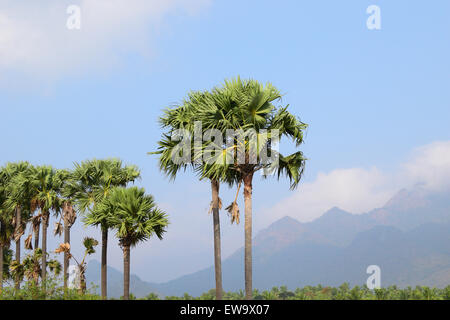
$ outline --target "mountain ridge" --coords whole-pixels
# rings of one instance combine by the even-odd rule
[[[318,218],[310,222],[302,223],[288,215],[284,216],[256,234],[253,241],[254,287],[260,289],[270,288],[276,285],[298,286],[307,285],[339,285],[344,282],[361,285],[365,283],[367,276],[365,268],[371,264],[378,264],[382,269],[384,283],[402,286],[421,284],[432,284],[436,286],[450,283],[450,193],[428,193],[418,188],[411,190],[402,189],[381,207],[362,214],[353,214],[334,206]],[[188,291],[191,295],[198,295],[214,287],[214,270],[212,265],[196,272],[162,283],[149,283],[135,278],[137,296],[147,289],[162,295],[181,295]],[[243,247],[222,261],[224,290],[242,290],[243,279]]]

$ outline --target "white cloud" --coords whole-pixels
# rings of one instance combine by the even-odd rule
[[[12,75],[25,75],[37,80],[62,77],[87,71],[108,68],[117,64],[120,60],[121,55],[131,52],[136,52],[148,56],[153,54],[151,39],[169,13],[184,13],[191,14],[208,5],[210,0],[55,0],[2,0],[0,7],[0,80],[4,81]],[[78,5],[81,9],[81,30],[68,30],[66,23],[69,15],[66,11],[69,5]]]
[[[284,199],[273,208],[267,211],[267,215],[262,214],[274,220],[289,215],[301,221],[310,221],[318,217],[331,208],[335,206],[355,214],[366,212],[372,209],[383,206],[396,192],[403,188],[410,188],[419,184],[429,190],[441,190],[450,186],[450,141],[437,142],[415,149],[408,161],[401,165],[395,174],[384,172],[374,167],[369,169],[361,168],[337,169],[327,173],[319,173],[314,181],[301,184],[298,189],[291,197]]]
[[[450,186],[450,141],[444,141],[440,142],[437,142],[415,149],[412,159],[403,165],[403,178],[408,185],[417,184],[421,184],[426,188],[432,190],[441,190]]]

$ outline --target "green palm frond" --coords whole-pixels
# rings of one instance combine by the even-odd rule
[[[280,155],[274,147],[275,143],[284,136],[294,141],[297,147],[304,142],[304,133],[308,126],[287,110],[288,106],[280,106],[282,95],[278,89],[270,83],[264,84],[252,79],[242,79],[238,77],[225,80],[223,84],[208,91],[195,91],[189,92],[186,98],[180,103],[166,109],[160,120],[162,127],[167,130],[163,133],[162,138],[158,143],[158,150],[149,154],[159,155],[159,167],[170,179],[174,179],[179,172],[192,168],[200,179],[212,179],[224,182],[231,186],[239,184],[245,175],[262,169],[266,178],[270,172],[275,172],[278,177],[284,176],[288,177],[292,188],[296,188],[303,174],[306,160],[300,151],[286,157]],[[192,142],[187,149],[189,161],[182,163],[174,163],[174,156],[180,150],[178,141],[172,140],[172,131],[180,129],[187,129],[191,136],[195,136],[195,121],[200,121],[202,125],[202,136],[208,133],[208,129],[217,129],[222,133],[223,141],[202,141],[199,145]],[[237,202],[226,208],[235,221],[238,214]],[[211,157],[209,162],[204,162],[204,152],[212,149],[218,150]],[[241,133],[239,137],[225,139],[230,129]],[[237,160],[238,153],[245,159],[244,163]],[[278,132],[278,136],[271,136]],[[267,159],[270,154],[274,156]]]
[[[85,237],[83,240],[83,245],[85,248],[86,254],[90,255],[95,253],[95,248],[98,244],[98,242],[96,239],[89,237]]]
[[[102,202],[97,205],[92,214],[93,218],[100,217],[107,220],[108,225],[116,230],[116,235],[119,239],[122,245],[127,245],[134,246],[139,242],[147,240],[154,235],[161,239],[169,223],[166,215],[163,211],[156,207],[153,197],[145,194],[145,190],[141,188],[133,187],[128,188],[118,187],[111,190],[110,194],[104,198]]]
[[[302,152],[298,151],[298,152],[292,154],[286,157],[280,154],[279,157],[279,164],[277,169],[277,173],[278,179],[282,176],[286,176],[289,180],[291,184],[291,189],[295,189],[298,185],[303,174],[305,168],[305,164],[307,159],[304,157]]]
[[[126,165],[119,159],[111,159],[100,160],[94,159],[75,164],[75,168],[72,174],[72,180],[76,181],[70,185],[72,191],[75,204],[80,211],[85,214],[84,221],[85,225],[107,226],[107,220],[105,217],[96,215],[95,210],[97,204],[101,203],[104,198],[108,196],[112,189],[116,187],[124,187],[129,183],[133,182],[140,178],[140,171],[136,166],[130,165]]]
[[[47,264],[51,272],[53,272],[56,276],[61,274],[62,268],[62,267],[61,263],[57,260],[49,260]]]

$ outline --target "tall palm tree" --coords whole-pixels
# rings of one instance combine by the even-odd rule
[[[181,104],[165,110],[164,114],[160,119],[161,126],[169,131],[164,133],[162,140],[158,142],[158,151],[149,153],[160,155],[159,162],[160,170],[162,171],[172,179],[175,179],[178,172],[183,169],[184,171],[190,165],[196,171],[203,174],[199,174],[205,178],[209,178],[204,174],[206,166],[196,155],[197,151],[203,150],[206,147],[202,145],[198,146],[195,142],[191,145],[191,157],[190,161],[181,163],[174,163],[172,156],[176,149],[178,143],[171,139],[173,133],[181,129],[187,130],[191,136],[200,135],[200,140],[210,127],[202,127],[199,133],[195,121],[203,121],[198,116],[197,112],[201,105],[206,105],[211,101],[210,92],[191,91]],[[216,300],[222,300],[223,294],[222,276],[221,255],[221,243],[220,220],[219,211],[222,207],[219,195],[220,183],[220,179],[215,177],[210,177],[212,199],[210,209],[210,213],[212,210],[213,220],[214,254],[215,277],[216,287]]]
[[[120,159],[113,159],[99,160],[95,159],[82,162],[81,164],[76,163],[72,178],[75,182],[71,187],[75,189],[74,198],[77,206],[81,212],[89,214],[89,219],[85,219],[85,224],[99,226],[101,230],[102,236],[101,281],[101,290],[102,298],[106,300],[107,294],[107,252],[108,232],[109,228],[107,220],[94,217],[92,213],[96,207],[109,193],[112,188],[117,187],[125,187],[128,183],[133,182],[140,177],[140,171],[136,166],[128,165],[125,166]]]
[[[60,211],[61,204],[59,194],[59,186],[55,169],[50,166],[44,166],[46,165],[34,168],[31,178],[34,196],[33,197],[33,201],[39,209],[42,215],[42,257],[41,255],[42,264],[41,275],[42,283],[45,287],[47,278],[47,241],[50,212],[53,212],[56,216]]]
[[[129,290],[130,284],[130,249],[139,243],[147,240],[154,235],[161,239],[166,230],[168,223],[167,215],[157,207],[152,196],[145,194],[145,189],[135,187],[127,188],[119,187],[113,189],[94,210],[92,216],[101,217],[105,217],[108,221],[109,225],[116,230],[116,235],[123,251],[124,265],[124,299],[128,300],[130,296]]]
[[[3,289],[3,282],[7,280],[11,279],[10,266],[13,259],[13,252],[9,247],[9,242],[8,244],[3,246],[3,267],[1,277],[2,284],[1,282],[0,286],[0,294]]]
[[[307,126],[296,117],[288,112],[286,107],[277,107],[273,104],[281,100],[281,94],[274,86],[269,83],[265,86],[254,80],[241,80],[239,77],[230,81],[226,81],[222,87],[215,88],[211,95],[213,102],[201,105],[201,109],[196,110],[196,117],[202,119],[204,126],[218,129],[225,135],[230,129],[243,133],[227,149],[235,150],[237,155],[231,163],[225,161],[223,166],[209,166],[203,176],[214,177],[228,177],[230,167],[236,172],[235,176],[244,186],[245,218],[245,290],[247,299],[252,299],[252,206],[253,178],[255,173],[260,170],[275,171],[279,179],[284,174],[290,179],[292,189],[297,186],[303,173],[306,160],[300,150],[286,157],[280,154],[273,148],[272,144],[284,135],[294,141],[297,148],[303,141],[303,133]],[[262,155],[266,151],[279,159],[278,164],[266,161]],[[278,130],[278,136],[271,136],[271,130]],[[229,208],[236,210],[235,201]],[[238,159],[240,150],[243,158]]]
[[[3,279],[4,271],[4,258],[6,251],[9,247],[14,230],[12,227],[12,218],[5,206],[6,196],[6,182],[7,180],[3,168],[0,168],[0,294],[2,290],[4,278]]]
[[[3,288],[3,282],[5,279],[4,274],[8,279],[9,272],[8,268],[10,260],[12,253],[10,249],[9,249],[12,238],[14,231],[13,225],[12,225],[11,221],[8,221],[9,217],[2,214],[1,202],[0,204],[0,294]]]
[[[57,188],[60,194],[61,212],[61,218],[63,222],[64,226],[64,243],[69,245],[70,249],[70,230],[77,218],[77,216],[73,201],[76,193],[76,188],[74,188],[73,173],[68,170],[61,169],[56,171],[56,178]],[[66,290],[68,286],[68,275],[70,259],[70,252],[64,252],[63,274],[64,282],[64,289]],[[62,228],[56,228],[55,231],[60,231]]]
[[[4,214],[8,215],[13,218],[11,219],[14,229],[13,238],[15,242],[15,260],[20,264],[21,256],[21,238],[25,230],[25,224],[30,214],[30,206],[31,202],[30,195],[30,178],[29,180],[31,165],[27,162],[20,162],[16,163],[8,163],[2,170],[6,184],[5,191],[6,197],[4,203]],[[20,290],[20,278],[15,278],[15,288]]]
[[[5,227],[10,224],[6,220],[7,216],[4,212],[4,204],[6,196],[5,193],[5,189],[6,185],[5,180],[2,169],[0,169],[0,295],[3,288],[3,279],[4,249],[9,241],[9,237],[6,237]]]
[[[0,294],[1,294],[3,287],[3,275],[4,255],[4,249],[5,245],[4,236],[4,223],[1,217],[1,211],[0,213]]]

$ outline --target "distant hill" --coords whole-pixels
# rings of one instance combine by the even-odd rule
[[[355,215],[334,207],[313,222],[302,223],[288,216],[277,221],[257,234],[253,241],[254,287],[260,289],[268,289],[274,286],[285,285],[291,288],[307,285],[339,285],[346,281],[353,285],[363,285],[367,280],[366,267],[373,264],[380,266],[382,285],[395,284],[399,286],[428,285],[442,287],[450,284],[450,192],[438,193],[429,193],[418,187],[410,191],[402,190],[382,207],[360,215]],[[205,269],[165,283],[158,284],[142,282],[137,276],[132,276],[131,291],[138,296],[143,296],[152,291],[164,295],[181,295],[187,291],[192,295],[198,295],[214,287],[214,271],[212,266]],[[243,289],[244,278],[243,269],[243,247],[223,261],[223,281],[225,290],[236,290]],[[115,270],[110,273],[109,291],[112,292],[122,285],[122,274]],[[97,275],[99,279],[99,266],[97,266]]]
[[[123,273],[116,269],[108,266],[107,270],[108,286],[108,297],[119,298],[123,295]],[[101,264],[96,260],[91,260],[88,264],[86,273],[87,287],[95,289],[94,291],[100,294],[100,283],[101,275],[100,270]],[[143,281],[136,275],[132,274],[130,277],[130,284],[131,292],[137,297],[143,297],[147,295],[152,292],[160,294],[153,285],[147,282]]]

